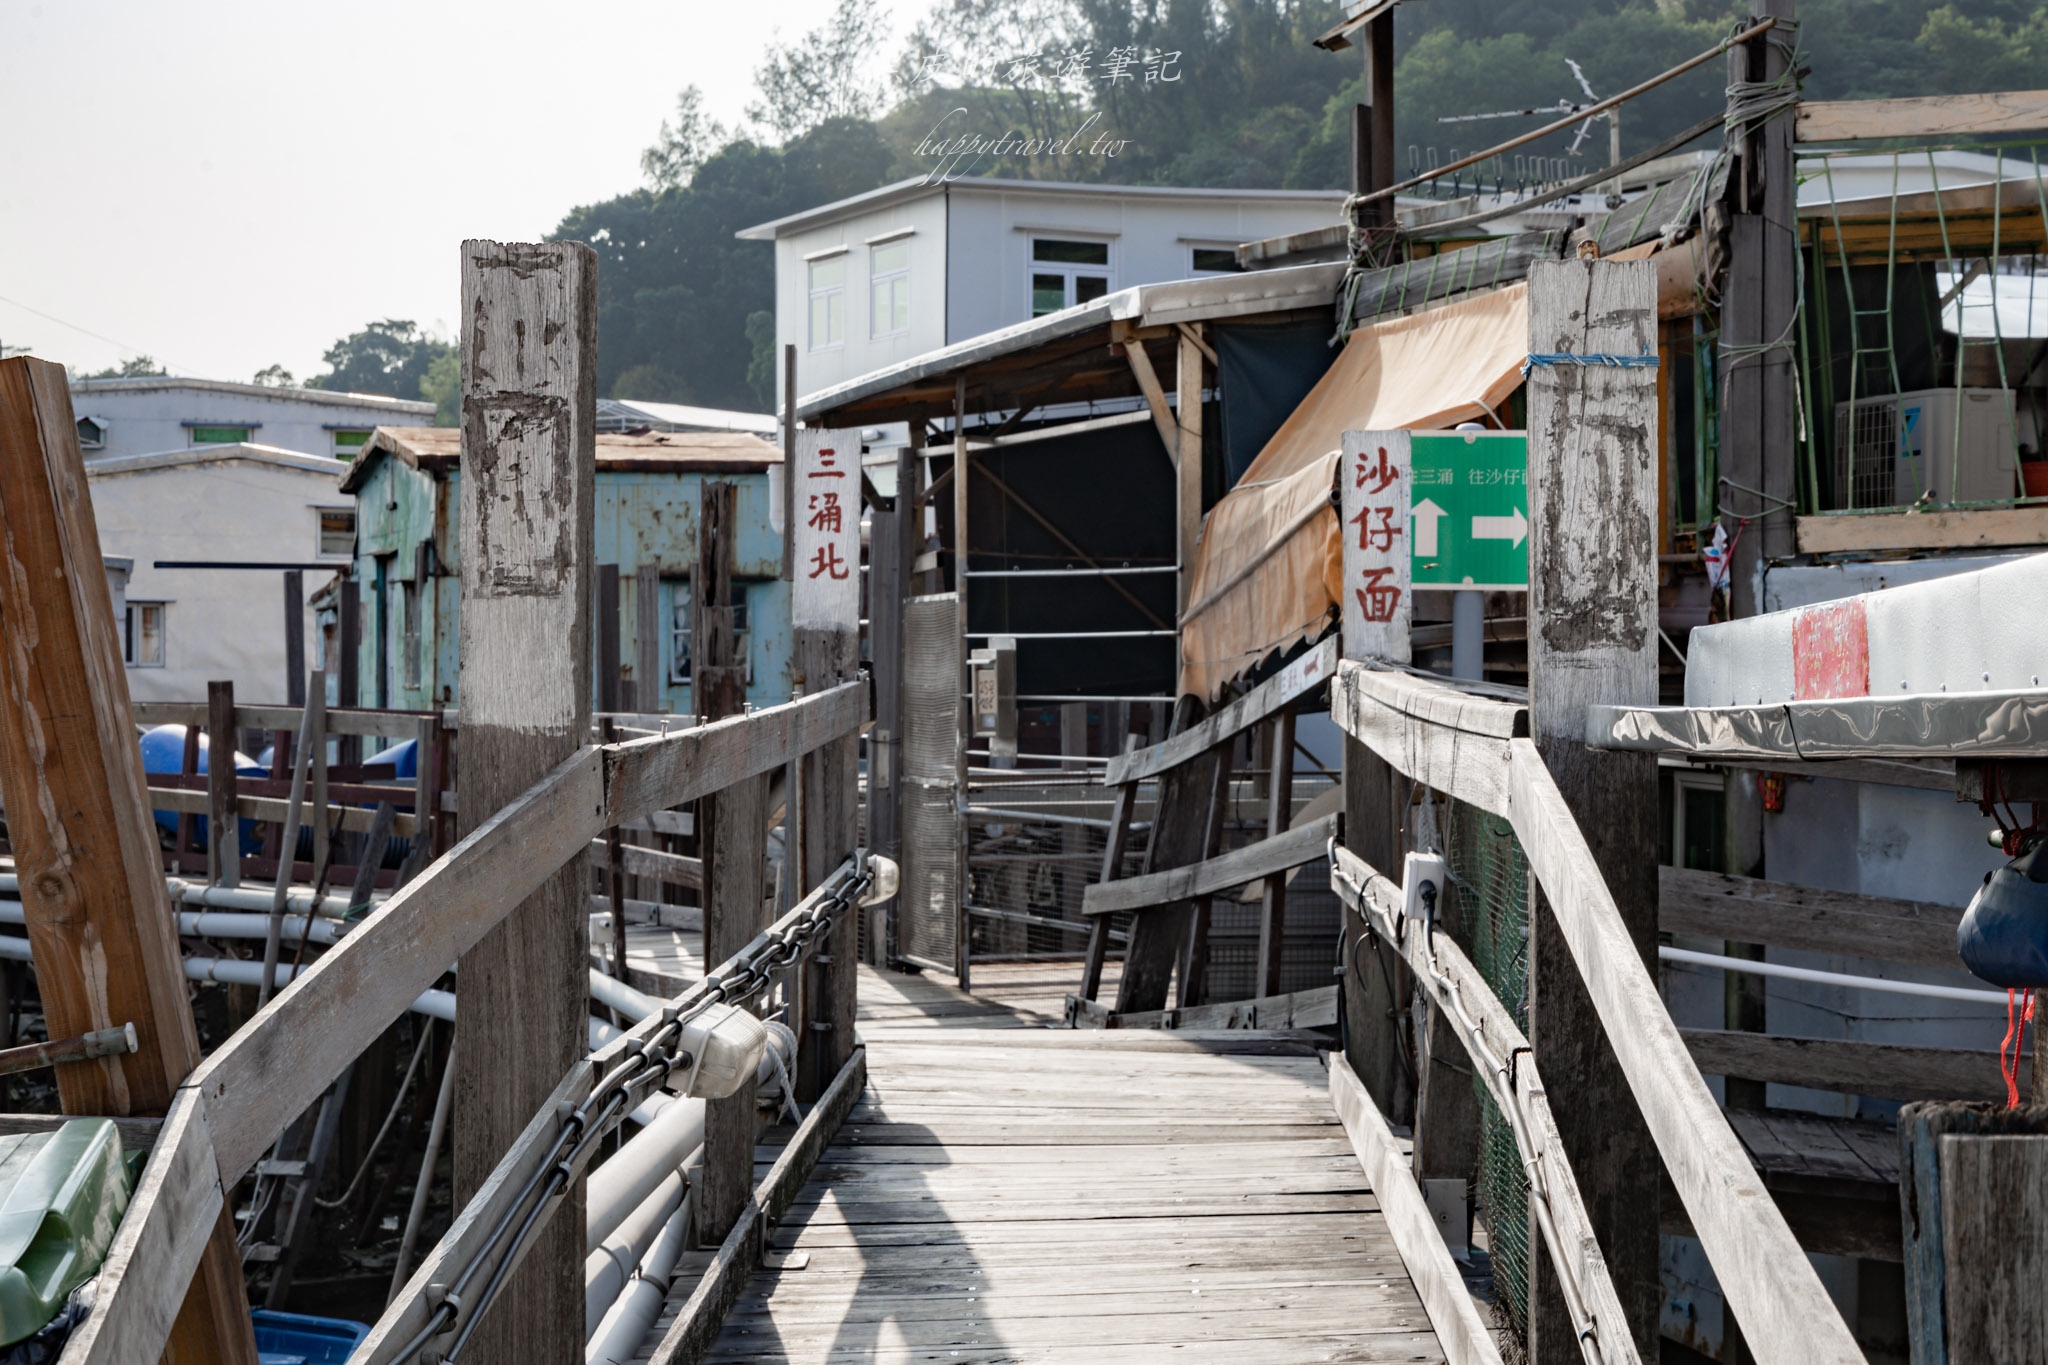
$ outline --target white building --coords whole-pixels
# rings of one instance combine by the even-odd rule
[[[354,500],[339,490],[348,465],[333,458],[244,443],[97,460],[86,470],[103,556],[129,561],[122,636],[131,696],[138,700],[205,701],[209,680],[233,680],[238,700],[258,704],[279,703],[288,698],[284,572],[298,569],[306,597],[351,563],[355,534]],[[304,612],[303,660],[317,659],[310,613]]]
[[[815,392],[951,344],[1135,285],[1235,272],[1237,244],[1327,226],[1339,216],[1342,191],[1233,190],[1075,184],[972,178],[933,184],[920,177],[743,230],[739,238],[775,242],[777,343],[798,346],[799,392]]]
[[[87,462],[226,444],[257,443],[266,448],[328,458],[348,459],[378,425],[419,425],[433,421],[434,404],[372,395],[172,377],[78,380],[70,385],[82,451]]]

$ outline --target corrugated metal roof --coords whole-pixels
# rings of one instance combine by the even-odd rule
[[[945,192],[1058,194],[1102,198],[1274,201],[1324,201],[1338,204],[1346,197],[1343,191],[1311,190],[1237,189],[1057,182],[991,177],[966,177],[933,181],[927,176],[919,176],[740,230],[734,235],[743,240],[771,241],[782,235],[857,214]]]
[[[806,420],[901,387],[947,378],[982,364],[1124,322],[1145,327],[1282,313],[1333,306],[1346,269],[1342,263],[1320,264],[1134,286],[1083,304],[971,338],[802,397],[797,416]]]
[[[600,433],[595,437],[597,469],[603,470],[687,473],[760,472],[782,461],[780,447],[747,433],[709,432]],[[378,427],[352,462],[342,491],[353,492],[364,482],[379,456],[390,455],[415,468],[448,470],[458,463],[461,451],[461,429],[452,427]]]

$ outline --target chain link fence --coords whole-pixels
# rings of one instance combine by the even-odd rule
[[[1528,932],[1528,867],[1509,821],[1452,798],[1432,799],[1440,851],[1447,861],[1474,964],[1520,1028],[1527,1030]],[[1517,1340],[1527,1342],[1530,1249],[1529,1186],[1510,1125],[1475,1077],[1481,1108],[1480,1154],[1476,1180],[1476,1204],[1487,1231],[1497,1307]]]

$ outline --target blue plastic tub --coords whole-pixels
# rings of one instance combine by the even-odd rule
[[[369,1325],[358,1322],[259,1309],[251,1312],[256,1342],[262,1365],[340,1365],[369,1333]]]

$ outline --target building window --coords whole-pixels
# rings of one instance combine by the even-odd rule
[[[371,436],[372,432],[368,430],[334,430],[333,434],[334,453],[337,458],[345,460],[352,459]]]
[[[161,602],[141,602],[130,600],[127,605],[124,633],[124,661],[128,667],[165,667],[165,636],[166,604]]]
[[[671,621],[668,681],[672,684],[690,683],[692,626],[692,590],[688,580],[675,580],[671,586]],[[736,583],[732,585],[731,602],[733,610],[734,656],[746,670],[745,679],[750,685],[753,679],[746,591],[745,584]]]
[[[1243,272],[1243,267],[1239,264],[1235,249],[1230,247],[1212,247],[1196,246],[1191,249],[1191,274],[1196,277]]]
[[[909,241],[901,240],[872,248],[870,255],[871,277],[871,335],[878,337],[906,332],[909,326]]]
[[[325,556],[352,556],[354,551],[356,524],[356,511],[352,508],[318,508],[317,513],[319,521],[318,554]]]
[[[196,425],[191,428],[191,442],[193,446],[243,443],[250,439],[253,428],[246,426],[226,426]]]
[[[104,449],[106,436],[106,425],[104,421],[90,417],[79,417],[76,422],[79,445],[82,449],[91,450]]]
[[[845,276],[846,259],[844,253],[825,259],[808,262],[810,309],[809,348],[814,350],[841,344],[844,338]]]
[[[402,579],[399,583],[400,595],[399,632],[398,650],[399,658],[400,687],[418,689],[421,679],[420,650],[420,617],[418,584]]]
[[[1032,317],[1037,317],[1106,296],[1110,286],[1110,247],[1109,243],[1045,238],[1032,239],[1030,276]]]

